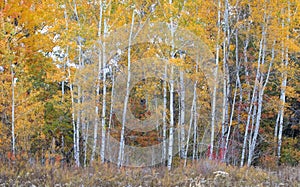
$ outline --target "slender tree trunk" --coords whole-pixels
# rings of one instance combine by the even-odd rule
[[[108,133],[107,140],[107,144],[108,154],[109,160],[111,160],[110,147],[110,132],[112,124],[113,108],[114,102],[114,98],[113,100],[114,96],[115,88],[114,89],[115,83],[115,75],[113,70],[112,75],[112,86],[111,95],[110,112],[108,126],[108,130],[107,135]]]
[[[218,3],[218,24],[217,22],[218,29],[216,45],[216,57],[214,74],[215,82],[213,90],[212,106],[211,125],[211,136],[210,143],[209,158],[210,160],[213,159],[214,138],[215,123],[216,115],[216,99],[218,80],[218,76],[219,58],[219,47],[220,49],[219,43],[221,27],[220,28],[221,20],[221,1],[219,0]]]
[[[127,108],[130,91],[129,89],[130,87],[131,69],[130,71],[131,63],[131,43],[133,31],[134,22],[135,10],[133,10],[132,17],[131,28],[129,37],[128,50],[128,75],[127,80],[126,95],[124,101],[124,106],[122,120],[122,126],[121,133],[119,150],[118,163],[118,167],[121,167],[123,163],[124,155],[125,138],[124,138],[126,118]]]
[[[244,137],[242,152],[241,167],[244,165],[244,158],[246,146],[247,141],[248,137],[248,130],[250,125],[250,121],[252,112],[252,109],[255,103],[254,100],[255,102],[257,87],[257,83],[260,76],[260,68],[261,62],[260,64],[262,51],[263,45],[263,39],[264,37],[262,36],[261,40],[260,41],[260,45],[258,61],[256,76],[253,89],[251,100],[249,107],[247,120]],[[246,59],[245,49],[244,47],[244,53]],[[251,153],[249,151],[248,155],[250,156]],[[248,47],[248,43],[247,41],[247,45]],[[251,135],[250,138],[248,139],[251,139]],[[249,143],[251,142],[250,140]],[[250,146],[249,149],[250,151]],[[249,84],[250,86],[250,83]]]
[[[260,85],[259,90],[257,111],[255,127],[253,138],[250,146],[249,153],[248,161],[247,165],[248,167],[251,165],[253,158],[255,147],[257,143],[257,139],[259,132],[260,124],[262,109],[263,98],[264,94],[264,90],[268,82],[269,77],[272,65],[274,60],[275,52],[274,46],[275,46],[276,41],[273,42],[272,51],[272,55],[267,74],[265,81],[264,80],[264,74],[261,75],[260,80]],[[264,39],[263,55],[262,56],[262,66],[265,62],[265,58],[266,44],[266,39]],[[266,31],[263,35],[264,38],[267,32]]]
[[[249,167],[251,164],[253,160],[254,152],[257,142],[257,136],[258,138],[260,124],[262,109],[263,98],[265,86],[267,85],[269,76],[273,61],[274,57],[274,50],[275,40],[272,47],[272,57],[267,74],[267,76],[264,84],[264,76],[265,74],[258,68],[263,65],[264,65],[265,61],[266,52],[267,38],[266,40],[267,33],[268,17],[265,12],[264,14],[264,22],[262,28],[262,35],[259,59],[258,60],[258,65],[256,77],[256,82],[259,82],[259,85],[257,86],[258,90],[258,100],[256,117],[255,124],[254,133],[251,141],[249,141],[249,152],[247,166]],[[257,80],[260,79],[259,81]]]
[[[250,116],[251,123],[251,127],[249,136],[248,141],[248,157],[250,152],[252,140],[254,130],[255,120],[256,122],[257,111],[258,95],[258,91],[256,90],[254,97],[254,105],[252,113]]]
[[[194,160],[197,156],[198,153],[196,149],[197,148],[196,144],[197,146],[197,124],[198,120],[197,122],[198,117],[197,104],[197,82],[198,84],[197,80],[194,85],[194,98],[193,96],[194,102],[194,109],[193,113],[194,121],[194,127],[193,131],[194,129],[193,138],[193,150],[192,159]],[[198,73],[198,60],[196,60],[196,73]]]
[[[235,106],[237,91],[238,88],[237,88],[239,85],[240,93],[240,99],[238,109],[238,124],[240,120],[240,112],[241,108],[240,105],[242,101],[242,91],[239,72],[240,67],[239,63],[238,50],[238,31],[237,29],[235,33],[236,47],[236,80],[234,96],[232,105],[231,110],[230,120],[227,134],[226,141],[224,149],[223,161],[224,160],[225,162],[228,151],[229,137],[231,133],[231,129],[233,121],[233,117]]]
[[[243,89],[240,78],[240,73],[241,65],[239,57],[239,28],[236,28],[235,35],[235,53],[237,74],[237,78],[239,90],[239,100],[237,112],[237,126],[239,127],[241,123],[241,116],[243,97]],[[240,6],[239,5],[239,1],[236,2],[236,7]],[[236,18],[237,23],[238,21],[239,23],[239,16],[236,17]],[[238,10],[237,15],[239,15],[240,12]]]
[[[14,77],[14,73],[13,66],[11,63],[11,77],[12,85],[11,83],[12,95],[12,103],[11,120],[11,125],[12,141],[12,152],[14,158],[16,153],[15,138],[15,92],[16,78]]]
[[[81,121],[82,112],[82,108],[80,106],[82,102],[83,99],[81,86],[79,83],[77,86],[77,105],[78,105],[77,110],[77,114],[76,131],[76,154],[78,158],[76,161],[78,166],[80,166],[80,128],[82,120]],[[79,41],[79,68],[83,68],[84,65],[82,59],[82,45]],[[82,133],[84,133],[83,131]]]
[[[228,152],[229,136],[230,138],[231,129],[233,121],[233,117],[235,106],[237,91],[237,82],[236,80],[234,95],[231,111],[230,118],[229,127],[228,125],[228,130],[227,134],[226,139],[224,150],[223,161],[227,160],[226,159],[226,157]]]
[[[84,139],[84,149],[83,147],[84,151],[83,149],[84,153],[84,160],[83,164],[84,162],[84,167],[88,166],[87,165],[87,143],[89,136],[89,121],[87,121],[85,125],[85,130],[84,128],[82,132],[85,132]]]
[[[101,60],[102,54],[101,50],[99,47],[98,62],[98,77],[96,89],[96,96],[95,109],[94,128],[93,143],[91,157],[91,163],[94,160],[96,151],[98,135],[99,114],[99,106],[100,88],[100,78],[102,65],[102,58]],[[101,29],[102,25],[103,7],[102,0],[100,0],[99,3],[100,8],[99,13],[98,33],[98,37],[100,44],[101,42]]]
[[[224,77],[223,82],[224,80],[223,87],[223,98],[222,117],[222,125],[221,144],[221,149],[224,149],[224,145],[225,141],[224,140],[225,136],[225,132],[228,127],[228,109],[229,103],[228,99],[229,95],[230,81],[228,65],[228,47],[230,43],[230,39],[229,20],[229,12],[228,8],[229,4],[228,5],[228,0],[225,0],[225,9],[224,13],[225,25],[224,35],[223,48],[223,69]]]
[[[79,107],[78,106],[77,111],[78,109],[77,114],[76,131],[76,154],[78,158],[76,163],[79,167],[80,165],[80,141],[79,143],[80,135],[80,130],[79,130],[81,122],[81,108]],[[76,104],[80,105],[81,101],[81,86],[79,85],[77,85],[78,91],[78,103]]]
[[[194,114],[196,102],[196,94],[197,80],[194,84],[194,92],[192,104],[190,111],[191,116],[190,117],[190,121],[188,133],[186,145],[185,152],[186,150],[185,155],[187,155],[189,144],[191,130],[193,123],[193,118],[195,122],[195,116]],[[187,161],[187,157],[185,157],[184,167],[185,166],[186,166]]]
[[[70,82],[70,92],[71,96],[72,118],[73,136],[73,147],[74,159],[77,166],[79,167],[78,162],[79,164],[79,156],[77,154],[77,149],[76,132],[75,115],[75,110],[74,97],[73,84],[74,83]],[[68,31],[68,16],[66,8],[66,5],[65,8],[64,12],[65,16],[65,19],[66,31]],[[66,51],[66,64],[70,64],[69,53],[69,47],[67,44]],[[71,80],[71,74],[70,65],[67,70],[68,70],[68,80]]]
[[[163,143],[162,158],[163,162],[165,162],[167,151],[167,147],[166,143],[167,144],[166,140],[167,128],[167,124],[166,120],[167,114],[167,80],[166,82],[167,78],[167,64],[165,64],[165,69],[163,85]]]
[[[278,155],[278,138],[279,134],[278,132],[280,127],[279,127],[281,115],[281,110],[282,104],[280,104],[279,109],[277,116],[274,132],[274,142],[276,142],[275,149],[274,148],[275,152],[275,155],[279,156]],[[285,50],[284,43],[282,40],[282,55],[281,53],[282,57],[281,55],[282,61],[281,66],[284,67],[285,54]],[[283,86],[284,78],[283,73],[281,73],[282,80],[281,85],[282,86]],[[281,86],[280,100],[282,103],[282,92],[283,90]],[[282,27],[284,27],[284,23],[282,20],[283,24],[282,22]],[[277,159],[277,163],[279,160],[280,159]]]
[[[176,79],[175,84],[176,86],[176,83],[179,88],[178,106],[178,125],[180,130],[177,131],[178,141],[177,140],[178,146],[177,144],[178,148],[179,156],[182,158],[181,145],[182,141],[181,140],[181,129],[182,131],[181,124],[181,93],[180,82],[179,84],[177,80]]]
[[[181,145],[180,149],[181,153],[181,158],[186,158],[185,143],[185,95],[184,78],[184,73],[182,69],[180,72],[180,88],[181,92],[180,97],[180,130],[180,139]]]
[[[196,99],[194,106],[194,115],[193,113],[194,119],[194,132],[193,137],[194,135],[193,140],[193,153],[192,158],[193,160],[198,157],[197,156],[198,153],[196,149],[197,147],[196,148],[197,142],[197,122],[198,122],[197,120],[198,116],[197,105],[197,101]],[[195,93],[196,97],[197,99],[197,93]]]
[[[282,139],[283,123],[284,111],[285,101],[285,97],[287,82],[287,74],[286,69],[282,74],[282,78],[283,78],[281,86],[280,105],[281,103],[279,114],[279,124],[278,141],[278,147],[277,156],[278,162],[280,161],[281,153]],[[285,67],[286,68],[288,64],[288,54],[286,54],[286,61],[284,65]]]
[[[73,85],[70,81],[70,88],[71,99],[72,113],[72,118],[73,134],[73,149],[75,162],[78,167],[79,167],[78,162],[79,164],[79,158],[77,154],[77,148],[76,133],[75,116],[75,111],[74,96]],[[67,45],[67,64],[69,63],[69,59],[68,54],[69,56],[68,50],[69,52],[69,48]],[[68,69],[68,73],[69,81],[71,77],[71,75],[70,66]]]
[[[168,162],[167,164],[168,170],[171,170],[172,166],[173,154],[174,133],[174,108],[173,104],[174,100],[174,68],[172,64],[171,65],[170,85],[170,104],[169,108],[170,116],[170,123],[169,136],[168,155]],[[171,47],[172,47],[171,51],[172,57],[170,58],[173,58],[175,46],[174,41],[174,26],[173,19],[171,16],[170,20],[171,32]],[[173,3],[172,0],[169,0],[169,4],[171,5]],[[172,11],[171,12],[172,14]]]
[[[248,131],[250,122],[248,122],[250,115],[249,117],[250,107],[252,111],[252,106],[253,104],[251,100],[251,94],[249,90],[247,96],[247,101],[251,103],[249,105],[247,108],[248,116],[247,122],[245,128],[245,132],[243,140],[242,153],[241,158],[240,167],[243,167],[244,163],[246,150],[248,135]],[[247,53],[249,42],[249,38],[250,24],[248,24],[247,28],[246,39],[244,43],[243,53],[244,61],[245,72],[246,80],[246,84],[250,89],[250,84],[249,79],[250,79],[249,75],[248,66],[248,58]]]
[[[278,146],[277,155],[278,163],[280,162],[281,154],[282,138],[283,126],[283,122],[284,112],[286,92],[287,80],[287,69],[289,61],[289,51],[287,46],[285,49],[285,58],[282,63],[282,65],[284,68],[284,70],[282,74],[281,95],[280,93],[280,106],[279,115],[280,115],[279,120],[279,124],[278,141]],[[287,19],[288,25],[290,22],[290,1],[288,1],[288,21]],[[287,35],[287,40],[289,39],[289,35]],[[283,22],[283,26],[284,28],[284,24]]]
[[[168,155],[168,164],[167,166],[169,170],[170,170],[172,166],[173,152],[174,133],[174,109],[173,111],[174,107],[173,105],[174,99],[174,81],[173,77],[174,73],[174,68],[172,64],[171,68],[170,83],[170,121],[169,138]]]
[[[106,121],[106,71],[103,71],[103,92],[102,99],[103,97],[102,104],[102,115],[101,119],[102,127],[102,135],[101,140],[102,138],[101,145],[100,155],[101,157],[101,162],[104,163],[105,159],[105,149],[106,131],[105,123]],[[102,47],[103,51],[102,53],[103,55],[102,61],[103,65],[103,68],[106,68],[106,54],[105,47],[106,43],[104,40],[102,44],[103,48]],[[104,22],[104,37],[105,39],[108,33],[108,30],[107,19],[105,19]]]
[[[77,158],[75,160],[77,166],[79,167],[80,165],[80,129],[80,124],[81,120],[80,119],[81,113],[81,109],[82,108],[78,107],[77,115],[76,132],[76,145],[75,154]],[[78,15],[77,6],[76,0],[73,0],[74,7],[74,11],[73,9],[77,22],[78,26],[81,27],[80,20]],[[78,41],[79,45],[78,44],[79,50],[79,67],[81,68],[83,67],[82,58],[81,60],[82,50],[82,45],[81,40],[80,42],[78,37]],[[77,85],[78,93],[78,105],[80,105],[81,95],[81,86],[79,85]]]

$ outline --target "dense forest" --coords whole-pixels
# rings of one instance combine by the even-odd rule
[[[205,160],[238,167],[260,166],[266,168],[275,168],[279,166],[298,166],[300,158],[300,0],[196,0],[192,1],[182,0],[124,0],[120,1],[110,0],[5,0],[0,2],[0,43],[0,161],[5,164],[14,164],[23,162],[33,165],[85,168],[98,164],[115,164],[117,168],[124,167],[161,167],[171,170],[179,166],[197,165]]]

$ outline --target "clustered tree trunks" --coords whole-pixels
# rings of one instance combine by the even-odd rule
[[[1,24],[0,61],[0,159],[16,160],[18,158],[44,163],[54,159],[66,161],[77,166],[86,166],[95,162],[107,162],[106,152],[115,148],[110,147],[112,138],[119,140],[117,166],[122,167],[125,161],[124,145],[142,146],[162,143],[161,162],[170,169],[176,165],[176,159],[184,159],[184,165],[188,164],[189,159],[203,159],[220,160],[227,163],[241,166],[266,163],[264,159],[269,160],[275,159],[277,163],[298,164],[300,136],[299,115],[299,84],[300,2],[296,0],[260,1],[237,0],[197,1],[173,0],[164,1],[145,0],[137,2],[129,0],[121,1],[113,0],[85,1],[81,0],[37,2],[31,0],[18,2],[8,0],[0,3]],[[159,87],[155,106],[157,111],[161,111],[161,119],[157,119],[157,130],[142,134],[131,132],[126,128],[126,116],[130,112],[142,120],[151,114],[139,110],[133,111],[134,105],[130,97],[131,67],[140,58],[150,54],[167,59],[164,69],[164,77],[156,83]],[[207,88],[205,77],[198,63],[190,58],[188,50],[182,57],[174,42],[177,36],[176,27],[181,27],[191,31],[207,44],[214,56],[214,66],[212,70],[215,84],[212,88]],[[149,22],[165,22],[169,25],[171,38],[170,46],[161,45],[160,38],[149,38],[149,43],[136,45],[131,45],[137,34],[133,25],[149,24]],[[122,119],[116,119],[114,98],[115,90],[115,78],[122,70],[127,71],[127,78]],[[118,49],[117,54],[110,54],[108,45],[117,45],[107,41],[113,31],[126,24],[131,27],[124,39],[128,45],[123,49]],[[185,93],[185,75],[191,76],[193,93]],[[191,107],[186,103],[186,94],[193,94]],[[170,64],[176,64],[180,69],[178,74]]]

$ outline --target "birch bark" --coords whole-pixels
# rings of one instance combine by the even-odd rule
[[[14,76],[14,73],[13,66],[11,63],[11,81],[12,85],[11,83],[12,95],[12,104],[11,121],[11,126],[12,142],[12,153],[14,157],[16,153],[15,140],[15,86],[16,80]]]
[[[91,163],[94,160],[96,151],[98,135],[98,130],[99,116],[98,118],[99,112],[99,105],[100,87],[100,74],[102,66],[102,58],[101,60],[102,54],[101,50],[99,47],[98,62],[98,77],[96,89],[96,96],[95,109],[94,128],[93,143],[91,157]],[[99,42],[101,45],[101,29],[102,25],[103,7],[102,0],[100,0],[99,3],[100,8],[99,13],[98,32],[98,36]]]
[[[123,163],[124,155],[125,138],[124,138],[126,118],[127,108],[130,91],[129,89],[130,87],[130,82],[131,74],[130,70],[131,64],[131,43],[133,32],[134,21],[135,11],[137,10],[133,10],[132,17],[131,28],[129,37],[128,48],[128,53],[127,57],[128,61],[128,70],[127,68],[128,74],[127,80],[126,95],[124,101],[124,106],[122,120],[122,125],[120,141],[119,149],[118,164],[117,162],[118,167],[121,167]]]
[[[213,157],[214,139],[215,122],[216,114],[216,102],[217,86],[218,76],[219,58],[219,48],[220,48],[219,44],[221,27],[220,28],[221,20],[221,2],[222,1],[218,0],[218,21],[217,25],[218,29],[216,45],[216,52],[215,67],[214,74],[215,82],[213,90],[212,106],[211,125],[211,135],[210,142],[209,159],[211,160]]]
[[[106,131],[105,123],[106,121],[106,71],[103,71],[103,87],[102,104],[102,114],[101,119],[102,129],[101,144],[101,148],[100,152],[101,162],[104,163],[105,159],[105,149]],[[106,65],[106,47],[105,49],[106,42],[104,41],[102,43],[103,48],[102,46],[103,53],[102,51],[103,56],[102,59],[103,66],[105,69]],[[104,40],[107,37],[108,31],[107,19],[104,19]]]
[[[279,119],[279,123],[278,142],[277,158],[279,163],[280,160],[281,154],[282,139],[283,123],[284,112],[285,102],[286,93],[287,79],[287,69],[289,62],[289,53],[288,55],[289,50],[287,46],[285,49],[285,58],[282,63],[283,68],[284,66],[284,70],[282,73],[282,82],[281,87],[280,102]],[[288,25],[290,22],[290,1],[288,1],[288,21],[287,19]],[[289,39],[289,35],[287,35],[287,40]],[[283,26],[284,28],[284,23]]]

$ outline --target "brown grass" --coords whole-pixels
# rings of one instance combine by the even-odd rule
[[[204,160],[197,163],[191,163],[186,167],[179,166],[169,172],[165,167],[147,168],[123,168],[119,169],[110,164],[95,164],[86,168],[66,167],[62,168],[58,166],[45,166],[37,165],[31,166],[25,163],[1,164],[0,169],[0,186],[132,186],[209,186],[296,186],[300,186],[300,167],[283,167],[279,168],[275,171],[266,170],[258,168],[241,168],[207,160]]]

